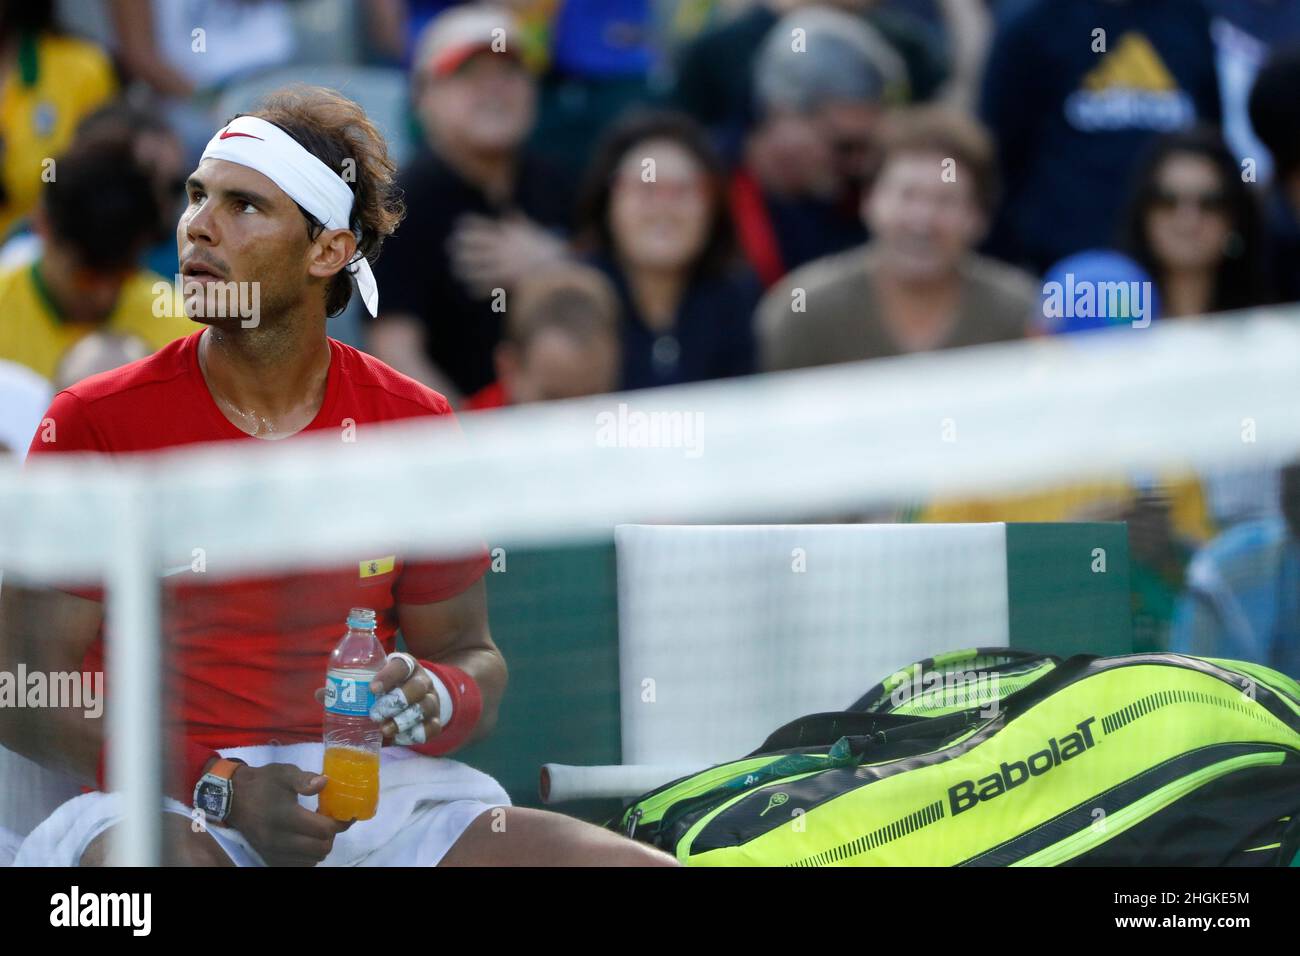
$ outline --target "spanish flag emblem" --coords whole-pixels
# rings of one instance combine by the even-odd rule
[[[393,572],[395,564],[395,555],[388,556],[374,559],[364,560],[359,563],[359,574],[361,579],[370,578]]]

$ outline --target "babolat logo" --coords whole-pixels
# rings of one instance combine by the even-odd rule
[[[1095,722],[1095,717],[1090,717],[1076,725],[1076,730],[1059,738],[1051,738],[1046,748],[1030,755],[1023,760],[1001,763],[999,771],[979,779],[964,781],[950,788],[948,793],[951,812],[953,816],[972,808],[980,802],[990,800],[1023,784],[1032,776],[1039,776],[1095,746],[1090,725]]]

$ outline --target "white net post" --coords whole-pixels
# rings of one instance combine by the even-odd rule
[[[122,820],[113,832],[110,853],[115,866],[157,866],[161,861],[160,806],[165,745],[161,732],[162,669],[161,664],[160,593],[153,528],[144,488],[130,484],[122,488],[120,508],[117,513],[115,558],[106,566],[106,670],[113,675],[113,702],[107,713],[108,786],[122,802]]]

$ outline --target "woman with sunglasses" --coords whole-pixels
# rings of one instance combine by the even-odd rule
[[[1154,141],[1138,168],[1134,188],[1122,218],[1120,247],[1141,264],[1154,279],[1166,319],[1251,307],[1272,301],[1272,286],[1261,215],[1254,191],[1216,130],[1198,128],[1159,137]]]

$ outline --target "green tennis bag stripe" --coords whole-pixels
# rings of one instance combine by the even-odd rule
[[[1159,751],[1181,746],[1189,726],[1212,743],[1256,742],[1295,746],[1300,740],[1291,724],[1267,709],[1272,692],[1258,687],[1255,700],[1243,707],[1237,674],[1212,664],[1168,655],[1146,655],[1091,662],[1020,714],[1010,707],[966,740],[937,752],[880,764],[814,774],[793,782],[775,783],[709,811],[680,837],[693,864],[707,857],[751,863],[757,857],[783,861],[812,858],[914,815],[946,792],[950,817],[969,809],[985,826],[954,820],[943,828],[947,836],[925,850],[925,828],[903,833],[924,862],[954,864],[979,853],[954,854],[968,843],[974,851],[994,846],[1095,797],[1094,783],[1109,788],[1149,770],[1148,759],[1166,760],[1179,754]],[[1093,772],[1052,776],[1044,791],[1042,773],[1094,749],[1112,735],[1123,739],[1124,746],[1107,748],[1107,757],[1089,759]],[[1027,754],[1034,769],[1036,800],[1023,799],[999,813],[990,802],[1030,779],[1013,768],[1023,767]],[[787,826],[791,816],[761,813],[774,792],[785,792],[785,806],[805,817],[801,832]],[[830,845],[807,851],[813,830],[841,837]],[[1077,720],[1100,700],[1125,701],[1129,703]],[[1141,693],[1153,680],[1182,685],[1154,693]],[[1158,740],[1145,741],[1144,724],[1156,720],[1150,731]],[[1219,717],[1183,711],[1213,707]],[[1156,677],[1141,671],[1169,667],[1170,673]],[[886,806],[895,813],[871,827]],[[1288,708],[1273,700],[1275,708],[1295,720]],[[846,822],[857,821],[856,832],[845,834]],[[1044,819],[1025,818],[1026,807]],[[1001,783],[994,779],[998,765],[1003,767]]]
[[[1098,844],[1119,835],[1123,830],[1121,813],[1126,808],[1139,805],[1145,797],[1186,781],[1199,783],[1214,777],[1200,777],[1203,771],[1219,768],[1226,773],[1241,767],[1283,763],[1286,753],[1275,746],[1246,744],[1219,744],[1202,748],[1168,760],[1108,790],[1087,799],[1049,821],[959,865],[964,866],[1002,866],[1013,865],[1077,835],[1094,835]],[[1244,764],[1234,764],[1233,759],[1243,757],[1254,758]],[[1079,853],[1090,847],[1080,847]]]
[[[1099,834],[1091,830],[1083,830],[1052,846],[1012,864],[1018,866],[1053,866],[1074,860],[1112,839],[1116,839],[1129,830],[1152,821],[1158,813],[1197,790],[1232,774],[1241,774],[1264,767],[1276,767],[1284,763],[1288,755],[1282,751],[1260,752],[1241,754],[1202,768],[1196,772],[1179,778],[1119,809],[1109,817],[1107,829]]]
[[[856,702],[852,710],[803,717],[778,730],[752,755],[664,785],[630,805],[619,822],[644,823],[641,835],[693,865],[777,864],[811,866],[842,864],[997,865],[1097,860],[1123,862],[1168,842],[1171,854],[1198,859],[1182,831],[1182,820],[1231,819],[1221,850],[1225,859],[1245,848],[1295,857],[1300,829],[1268,824],[1300,807],[1300,684],[1260,664],[1155,653],[1109,658],[1056,658],[1003,649],[978,648],[945,654],[900,670]],[[926,675],[929,667],[946,675],[983,669],[996,675],[1001,687],[981,695],[945,682],[900,700],[894,692]],[[1237,788],[1268,795],[1271,805],[1235,803]],[[1108,831],[1094,830],[1093,812],[1105,811]],[[984,707],[953,706],[975,700]]]
[[[1050,681],[1041,680],[1002,701],[1003,709],[994,717],[978,718],[979,710],[969,710],[971,717],[983,724],[952,743],[918,755],[877,764],[869,764],[845,771],[832,771],[803,778],[797,782],[789,782],[787,797],[797,796],[805,812],[843,796],[846,789],[854,789],[891,776],[905,773],[964,754],[995,734],[1010,712],[1050,696],[1058,682],[1068,682],[1090,662],[1076,658],[1069,666],[1057,668]],[[710,810],[709,820],[725,810],[729,826],[734,826],[738,841],[743,842],[782,824],[778,818],[764,819],[753,803],[731,800],[720,806],[712,805],[700,808]],[[662,835],[665,839],[686,841],[691,833],[699,831],[702,820],[686,817],[678,819],[676,831],[665,830]],[[729,838],[718,833],[725,842],[714,845],[710,838],[695,835],[692,840],[692,854],[731,845]],[[948,654],[942,659],[968,661],[977,656],[977,651]],[[784,784],[775,783],[756,792],[777,792]],[[1021,661],[1032,657],[1031,665],[1042,660],[1036,656],[1016,652]],[[998,656],[980,648],[978,657],[995,660]],[[844,773],[853,774],[857,783],[844,777]]]

